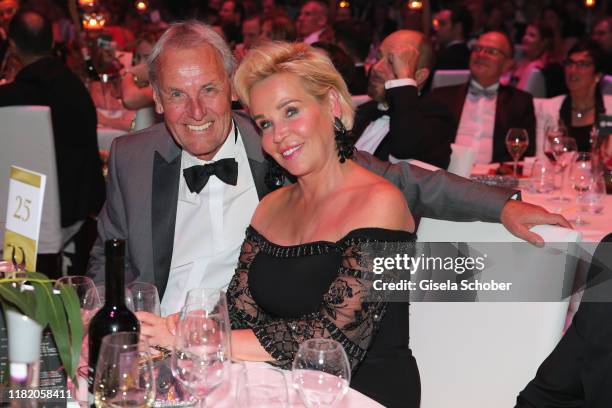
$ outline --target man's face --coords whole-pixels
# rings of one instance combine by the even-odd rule
[[[510,46],[507,41],[506,37],[499,33],[492,32],[481,35],[475,44],[473,45],[470,60],[470,71],[473,78],[479,83],[484,86],[489,86],[498,82],[503,73],[511,66],[510,51]]]
[[[249,49],[253,47],[256,43],[261,33],[260,25],[260,21],[257,17],[256,19],[246,20],[243,24],[242,30],[243,38],[243,43],[245,48]]]
[[[235,6],[233,1],[225,1],[222,6],[219,12],[219,15],[222,23],[237,23],[236,18],[234,11]]]
[[[305,37],[324,28],[327,23],[327,18],[325,14],[325,10],[319,3],[313,2],[308,2],[301,8],[300,13],[296,21],[296,28],[298,33],[301,37]]]
[[[608,53],[612,53],[612,28],[608,21],[601,21],[593,28],[592,39],[597,42],[604,51]]]
[[[9,24],[13,17],[16,13],[18,9],[18,4],[16,0],[0,0],[0,27],[5,30],[9,30],[8,29]]]
[[[157,68],[159,87],[153,92],[157,111],[163,112],[166,125],[176,142],[191,154],[203,160],[211,160],[223,144],[231,128],[231,88],[230,81],[224,69],[221,58],[216,50],[207,43],[197,47],[188,49],[167,49],[160,55]]]
[[[418,35],[404,32],[395,32],[386,37],[381,44],[379,48],[379,57],[377,61],[372,67],[370,71],[370,75],[367,92],[370,97],[378,102],[385,102],[385,82],[395,78],[390,59],[391,54],[397,54],[393,56],[401,55],[402,51],[410,48],[419,49],[421,39]]]
[[[438,43],[442,45],[448,44],[452,39],[453,34],[452,30],[451,11],[449,10],[442,10],[434,16],[434,26],[436,31],[436,35]]]

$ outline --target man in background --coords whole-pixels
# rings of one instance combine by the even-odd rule
[[[592,39],[598,43],[605,54],[604,62],[605,61],[604,73],[607,75],[612,75],[612,17],[608,16],[598,21],[594,26],[592,32]]]
[[[430,95],[432,99],[447,106],[453,117],[454,128],[452,134],[452,141],[457,144],[474,148],[476,152],[476,163],[503,162],[513,160],[506,148],[505,138],[509,128],[522,128],[527,131],[529,138],[529,145],[525,155],[535,155],[535,118],[532,95],[512,87],[501,85],[499,81],[501,77],[512,65],[513,51],[512,45],[506,35],[500,32],[489,32],[480,36],[473,46],[470,59],[470,81],[465,84],[434,89]]]
[[[436,31],[436,38],[438,46],[436,57],[435,69],[452,70],[467,69],[469,65],[470,51],[466,43],[468,37],[472,27],[472,17],[465,7],[459,6],[454,6],[440,11],[435,15],[434,22],[434,27]]]
[[[299,39],[307,44],[311,44],[316,42],[326,40],[321,36],[327,30],[329,19],[329,10],[327,2],[318,0],[310,0],[303,5],[296,21],[296,28]]]
[[[23,67],[18,73],[13,82],[0,87],[0,106],[27,105],[50,106],[55,146],[61,211],[61,222],[64,244],[75,236],[76,258],[73,263],[73,274],[83,274],[87,265],[88,255],[93,243],[87,232],[95,223],[93,219],[98,213],[105,199],[105,187],[97,140],[97,124],[96,109],[88,92],[81,80],[60,61],[50,55],[53,44],[51,23],[38,13],[25,11],[16,14],[9,26],[8,37],[14,50]],[[50,265],[48,270],[42,271],[56,277],[59,271],[52,265],[57,265],[57,259],[46,258]],[[41,271],[45,268],[45,261],[38,266]]]

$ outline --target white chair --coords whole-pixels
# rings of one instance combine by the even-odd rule
[[[112,128],[98,127],[97,132],[98,148],[101,150],[110,150],[111,144],[112,146],[112,141],[116,138],[127,134],[126,131]]]
[[[470,70],[437,70],[434,74],[431,87],[433,89],[446,86],[459,85],[467,82],[469,78],[470,74]]]
[[[606,75],[601,79],[600,84],[600,89],[602,94],[605,95],[612,95],[612,75]]]
[[[61,216],[54,141],[51,119],[50,108],[41,106],[13,106],[0,108],[0,183],[0,248],[4,243],[4,232],[6,224],[6,217],[10,168],[14,165],[47,175],[38,248],[38,254],[55,254],[61,251],[63,244],[60,214]]]
[[[546,87],[546,81],[544,76],[541,70],[537,69],[532,69],[529,74],[525,86],[524,91],[528,92],[535,98],[546,98],[547,94]]]
[[[157,119],[155,111],[153,107],[140,108],[136,113],[135,119],[135,123],[133,131],[138,131],[144,129],[153,125],[157,123]]]
[[[518,394],[534,376],[539,365],[553,349],[561,336],[567,312],[568,301],[551,302],[412,302],[410,308],[410,344],[419,365],[422,387],[422,408],[440,408],[509,407],[514,406]],[[530,251],[529,244],[514,244],[521,241],[509,233],[501,224],[477,222],[453,222],[422,218],[417,234],[419,242],[470,242],[470,256],[477,242],[495,242],[506,243],[503,247],[506,274],[509,269],[533,276],[533,285],[562,287],[573,280],[575,261],[570,243],[579,242],[582,236],[576,231],[550,226],[538,226],[532,230],[542,235],[546,242],[565,243],[567,251],[554,258],[559,267],[556,276],[544,275],[542,264],[524,253]],[[532,251],[555,252],[553,248],[537,249]]]
[[[472,147],[463,146],[455,144],[451,144],[452,153],[451,154],[448,170],[450,172],[463,177],[469,177],[471,173],[472,167],[474,163],[476,155],[476,150]]]

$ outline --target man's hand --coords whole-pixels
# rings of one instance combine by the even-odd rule
[[[392,49],[387,56],[389,64],[393,72],[395,79],[401,79],[406,78],[415,79],[415,75],[419,56],[419,50],[410,44],[404,44],[406,45],[399,46]]]
[[[160,317],[148,312],[136,312],[136,315],[140,322],[141,326],[141,333],[148,341],[150,345],[159,345],[170,349],[174,343],[175,328],[179,317],[178,313],[165,317]]]
[[[532,226],[545,224],[556,225],[567,228],[572,228],[571,224],[561,215],[551,213],[541,207],[516,200],[509,199],[503,208],[501,213],[500,220],[505,227],[514,235],[536,246],[541,247],[544,245],[544,239],[539,235],[530,231],[529,230]]]

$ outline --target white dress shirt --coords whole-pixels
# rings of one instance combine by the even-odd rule
[[[319,41],[320,36],[325,29],[321,29],[310,34],[304,38],[303,42],[309,45]]]
[[[476,150],[475,164],[486,164],[491,163],[493,155],[493,138],[495,123],[497,91],[500,84],[495,84],[485,89],[473,79],[469,86],[490,93],[492,97],[487,97],[483,95],[476,96],[468,91],[464,103],[460,121],[457,132],[455,143],[462,146],[471,147]]]
[[[384,115],[369,124],[355,144],[356,149],[373,154],[388,133],[390,128],[390,119],[389,115]],[[389,80],[385,82],[385,89],[389,89],[401,86],[418,86],[415,80],[408,78]],[[380,103],[378,105],[378,109],[382,111],[386,111],[389,109],[387,105]]]
[[[187,291],[197,287],[226,288],[236,268],[241,246],[245,237],[245,233],[259,200],[242,138],[234,133],[235,125],[233,125],[228,137],[212,161],[227,158],[235,158],[238,164],[237,186],[227,185],[215,176],[211,176],[208,182],[199,194],[190,192],[183,176],[183,170],[192,166],[210,163],[199,159],[183,150],[181,156],[181,167],[173,251],[167,287],[161,303],[162,315],[167,315],[178,312],[183,305]]]

